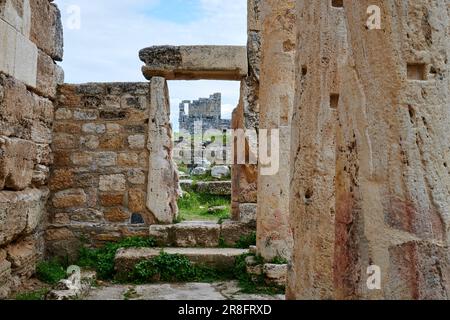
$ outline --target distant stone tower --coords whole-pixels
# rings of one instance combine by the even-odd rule
[[[220,130],[229,129],[231,124],[230,120],[221,119],[221,93],[215,93],[208,98],[203,98],[193,101],[185,100],[180,103],[179,108],[179,129],[191,132],[189,133],[194,133],[194,125],[196,121],[202,121],[202,126],[203,132],[209,129],[215,129]],[[188,108],[187,113],[186,112],[186,107]]]

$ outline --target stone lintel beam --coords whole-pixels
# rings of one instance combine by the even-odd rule
[[[142,68],[144,76],[148,79],[155,76],[162,77],[168,80],[234,80],[238,81],[247,75],[248,71],[247,50],[246,46],[154,46],[148,48],[142,49],[139,54],[140,58],[146,65]]]

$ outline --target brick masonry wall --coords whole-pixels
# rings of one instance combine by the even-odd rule
[[[108,241],[114,241],[125,236],[136,235],[148,235],[148,225],[155,223],[155,218],[146,206],[149,163],[149,150],[147,144],[149,128],[150,83],[109,83],[102,84],[64,85],[59,88],[58,102],[55,117],[53,149],[55,154],[55,159],[49,186],[51,191],[49,227],[47,233],[49,255],[73,256],[80,245],[80,239],[86,239],[89,244],[96,246]]]
[[[44,230],[46,215],[45,205],[49,192],[47,185],[50,165],[53,159],[50,147],[52,139],[52,130],[55,97],[57,83],[63,82],[63,70],[54,62],[62,60],[63,49],[62,38],[62,27],[58,8],[48,0],[0,0],[0,298],[8,297],[12,289],[35,272],[36,262],[44,256]]]

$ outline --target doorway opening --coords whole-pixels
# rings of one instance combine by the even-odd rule
[[[174,159],[178,167],[181,188],[182,194],[178,201],[179,214],[177,221],[208,221],[216,223],[231,218],[231,164],[229,160],[231,153],[231,143],[232,113],[238,104],[240,92],[240,82],[234,81],[170,81],[171,120],[174,134]]]

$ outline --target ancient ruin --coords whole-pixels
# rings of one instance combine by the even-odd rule
[[[37,272],[38,263],[58,258],[76,264],[81,248],[98,248],[135,237],[151,239],[152,247],[123,246],[112,253],[108,272],[128,276],[139,264],[157,258],[163,249],[169,255],[184,256],[194,269],[201,265],[226,271],[242,258],[250,279],[260,278],[265,284],[286,288],[286,299],[450,299],[449,209],[450,205],[449,151],[450,143],[447,132],[450,125],[450,3],[446,0],[319,0],[248,0],[248,46],[151,46],[138,52],[146,82],[66,84],[60,62],[63,58],[63,34],[60,11],[52,0],[0,0],[0,299],[6,299]],[[180,181],[180,170],[174,160],[174,136],[170,119],[170,98],[167,80],[239,80],[241,97],[230,121],[221,118],[221,95],[180,103],[180,128],[193,133],[194,121],[203,120],[203,129],[233,129],[244,132],[244,147],[240,150],[233,135],[231,177],[226,181],[218,179],[230,168],[215,168],[220,173],[211,181]],[[214,221],[180,221],[178,202],[186,187],[193,193],[206,193],[229,197],[231,215]],[[83,295],[87,287],[71,288],[63,291],[58,287],[46,296],[50,299],[67,299]],[[263,154],[278,154],[278,169],[271,173]],[[276,132],[278,140],[265,139],[265,132]],[[244,242],[256,233],[256,244]],[[235,161],[242,156],[247,163]]]
[[[208,130],[216,130],[223,131],[231,128],[231,121],[226,119],[222,119],[222,104],[221,93],[216,93],[207,98],[203,98],[193,101],[185,100],[180,103],[179,108],[179,130],[187,132],[191,134],[195,134],[195,122],[201,122],[201,133],[204,133]]]

